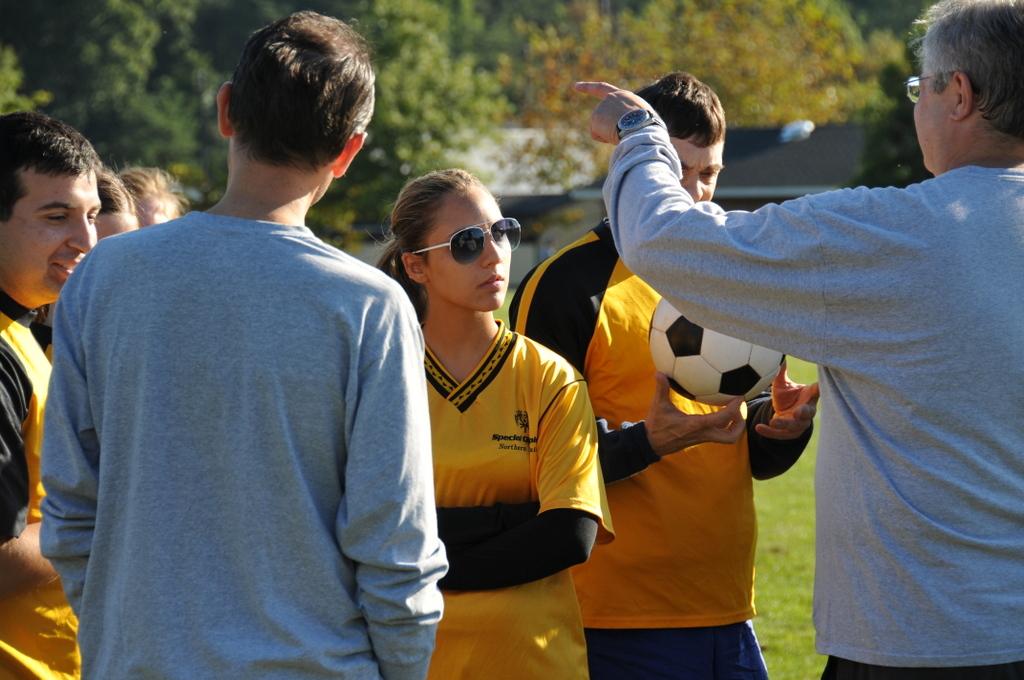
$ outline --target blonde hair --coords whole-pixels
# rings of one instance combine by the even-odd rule
[[[170,208],[173,213],[172,219],[182,216],[189,209],[189,202],[183,192],[180,184],[171,174],[160,168],[132,166],[120,171],[119,176],[131,194],[137,208],[148,198],[154,198]]]

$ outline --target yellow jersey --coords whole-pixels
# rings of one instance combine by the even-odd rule
[[[37,589],[0,600],[0,680],[31,678],[66,680],[80,677],[80,658],[76,640],[77,620],[66,599],[59,579]],[[0,388],[8,390],[0,404],[7,411],[2,416],[8,421],[21,420],[18,432],[4,430],[0,435],[5,437],[4,447],[21,454],[27,475],[27,524],[39,523],[42,518],[40,507],[44,492],[40,479],[40,458],[44,409],[50,372],[50,364],[27,324],[29,312],[0,291],[0,350],[7,359],[0,368],[13,375],[5,375]]]
[[[610,540],[612,528],[599,467],[595,422],[586,387],[579,374],[558,355],[499,324],[497,335],[477,367],[460,383],[449,374],[428,347],[425,360],[432,431],[436,501],[442,508],[539,501],[541,512],[554,509],[578,509],[593,515],[599,523],[598,542]],[[566,570],[533,582],[496,590],[445,592],[445,612],[440,624],[429,677],[438,680],[478,678],[520,680],[534,678],[587,679],[586,643],[571,574]]]
[[[735,444],[704,443],[665,457],[638,474],[609,485],[606,493],[619,530],[615,543],[595,547],[588,561],[572,570],[586,628],[672,628],[718,626],[747,620],[754,615],[754,562],[756,542],[756,518],[746,432]],[[518,330],[559,352],[585,376],[595,413],[614,428],[644,419],[655,392],[655,371],[648,344],[650,319],[661,296],[620,262],[607,225],[601,225],[536,267],[520,285],[512,306],[512,321]],[[673,403],[685,413],[704,414],[719,409],[672,394]]]

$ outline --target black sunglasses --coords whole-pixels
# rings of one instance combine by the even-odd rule
[[[435,249],[448,247],[454,260],[461,264],[469,264],[476,260],[483,251],[486,236],[485,223],[469,226],[457,230],[446,242],[411,251],[412,254],[419,254]],[[519,245],[521,237],[521,226],[515,218],[502,218],[490,225],[489,230],[492,239],[496,245],[502,246],[507,242],[511,250],[515,250]]]

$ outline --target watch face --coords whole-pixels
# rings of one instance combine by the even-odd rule
[[[626,113],[621,117],[618,128],[623,131],[627,131],[631,129],[635,126],[647,120],[650,115],[646,109],[638,109]]]

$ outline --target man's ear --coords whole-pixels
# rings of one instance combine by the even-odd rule
[[[425,270],[423,257],[412,253],[403,253],[401,256],[401,262],[408,277],[413,281],[421,285],[427,282],[428,276]]]
[[[960,71],[956,71],[951,75],[948,87],[953,88],[957,96],[954,102],[950,115],[953,120],[962,120],[968,117],[976,110],[975,105],[975,97],[973,88],[968,75]]]
[[[365,142],[367,136],[365,132],[361,132],[352,135],[347,141],[343,149],[336,159],[331,164],[331,171],[334,178],[336,179],[344,176],[351,163],[362,148]]]
[[[229,106],[232,84],[230,81],[222,84],[219,89],[216,96],[217,116],[218,129],[223,138],[228,138],[234,136],[234,130],[229,118]]]

